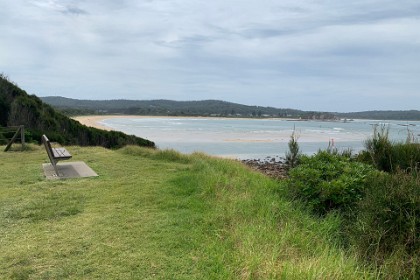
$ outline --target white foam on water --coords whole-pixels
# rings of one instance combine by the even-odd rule
[[[377,124],[382,122],[366,120],[358,120],[346,123],[336,122],[304,121],[290,121],[275,119],[233,119],[150,117],[134,118],[121,118],[115,119],[109,118],[99,122],[105,126],[154,141],[159,148],[170,148],[185,153],[200,151],[213,155],[222,155],[237,156],[241,158],[260,158],[264,156],[282,155],[288,149],[287,145],[294,128],[298,137],[298,141],[304,153],[313,153],[320,149],[328,148],[328,143],[333,140],[336,146],[343,149],[350,148],[357,152],[363,148],[363,141],[372,135],[372,124]],[[389,121],[391,139],[400,140],[405,140],[407,128],[399,126],[399,121]],[[420,135],[420,122],[412,122],[410,128],[414,135]]]

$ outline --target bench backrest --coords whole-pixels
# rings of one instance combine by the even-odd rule
[[[54,163],[55,162],[53,153],[51,145],[49,140],[46,135],[42,135],[42,141],[44,145],[47,152],[49,158],[52,163]]]

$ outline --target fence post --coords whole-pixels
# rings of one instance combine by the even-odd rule
[[[19,126],[13,137],[11,139],[7,145],[4,151],[5,152],[7,152],[9,150],[13,143],[16,139],[18,136],[20,131],[22,131],[22,127],[24,126]]]
[[[22,150],[24,150],[25,146],[25,136],[24,129],[24,125],[22,125],[20,126],[21,134],[21,138]]]

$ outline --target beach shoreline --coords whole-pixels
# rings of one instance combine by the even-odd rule
[[[227,117],[215,117],[193,116],[154,116],[132,115],[82,115],[78,116],[71,117],[71,119],[75,120],[86,126],[105,130],[110,131],[115,130],[105,125],[101,124],[101,122],[107,119],[114,119],[123,118],[136,119],[159,118],[182,118],[189,119],[193,118],[198,119],[211,119],[230,120],[234,120],[255,119],[253,118],[239,118],[231,117],[233,118]],[[283,118],[265,118],[260,120],[266,120],[275,119],[289,121],[299,121],[299,119]]]
[[[127,115],[83,115],[81,116],[75,116],[70,118],[74,120],[75,120],[82,124],[86,126],[109,131],[115,130],[105,125],[101,124],[101,122],[107,119],[122,118],[143,118],[147,116]]]
[[[293,130],[280,130],[275,133],[246,134],[234,132],[230,132],[226,135],[220,135],[212,133],[205,133],[199,137],[194,133],[190,133],[187,138],[181,133],[171,132],[171,141],[175,143],[184,142],[202,143],[206,142],[214,143],[218,142],[229,143],[287,143],[290,139]],[[196,119],[245,120],[246,118],[205,117],[177,116],[150,116],[128,115],[86,115],[71,117],[75,120],[86,126],[109,131],[113,131],[114,129],[104,124],[104,120],[115,119],[147,119],[156,118],[165,119],[169,118],[182,119]],[[327,143],[330,141],[340,142],[345,141],[361,141],[365,136],[361,137],[360,135],[352,134],[340,135],[324,133],[308,132],[301,133],[297,128],[297,133],[300,143],[309,143],[314,142]],[[156,142],[165,142],[168,137],[165,131],[155,131],[150,134],[145,134],[141,136]],[[292,119],[280,118],[260,119],[263,120],[295,121]],[[259,119],[247,118],[250,120],[261,120]]]
[[[300,148],[304,154],[312,154],[321,149],[325,149],[330,146],[341,150],[350,149],[356,152],[363,148],[363,141],[371,134],[369,123],[360,122],[341,124],[336,124],[325,122],[308,121],[300,124],[277,118],[268,119],[203,117],[169,116],[109,115],[85,115],[72,118],[84,125],[110,131],[119,131],[131,135],[135,135],[154,142],[159,149],[173,149],[186,154],[200,151],[214,156],[241,159],[264,159],[268,156],[277,155],[284,156],[284,152],[288,150],[288,143],[293,133],[297,136]]]
[[[277,179],[287,178],[287,174],[283,159],[275,157],[268,157],[256,159],[240,159],[235,155],[212,155],[221,158],[230,159],[239,161],[256,171],[260,172],[268,176]],[[114,130],[111,128],[101,124],[103,120],[114,118],[154,118],[158,116],[147,116],[127,115],[94,115],[92,116],[81,116],[71,117],[75,120],[86,126],[92,127],[109,131]],[[225,141],[230,142],[248,142],[241,139],[225,139]],[[256,140],[255,142],[265,142],[267,141],[261,140]],[[166,116],[159,116],[162,118]],[[184,118],[189,118],[187,117],[181,117]],[[271,140],[267,142],[272,142]]]

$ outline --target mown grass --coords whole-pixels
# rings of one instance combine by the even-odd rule
[[[336,240],[340,220],[332,214],[322,219],[314,218],[296,204],[284,198],[283,184],[251,171],[238,162],[212,158],[202,154],[187,156],[171,151],[152,150],[136,147],[128,147],[115,151],[98,148],[66,147],[73,155],[73,160],[83,160],[100,175],[94,178],[49,181],[43,178],[41,164],[48,161],[44,148],[34,147],[28,151],[1,153],[0,167],[0,278],[9,279],[198,279],[367,279],[381,277],[380,273],[358,263],[355,256],[341,248]]]

